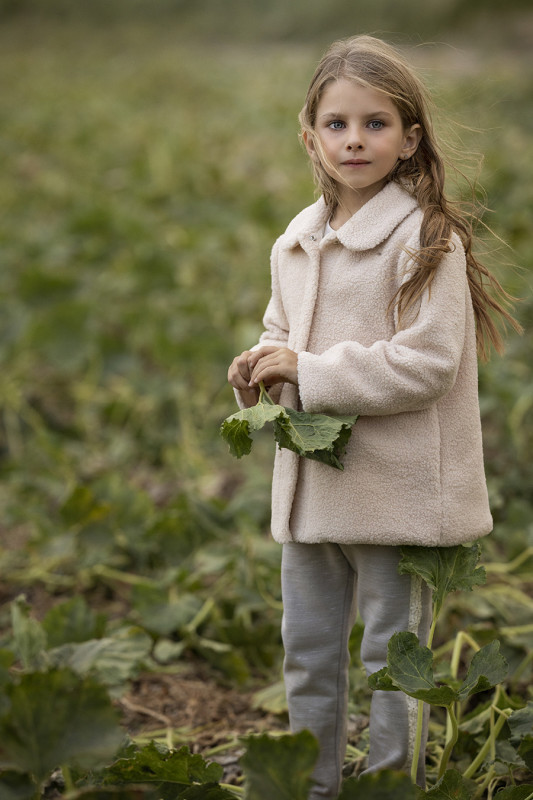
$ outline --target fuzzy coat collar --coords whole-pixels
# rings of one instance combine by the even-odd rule
[[[338,239],[343,246],[354,251],[361,251],[373,249],[390,236],[394,229],[410,214],[418,207],[417,201],[399,184],[390,182],[376,195],[372,198],[341,227],[336,233]],[[322,196],[318,201],[306,208],[295,217],[279,240],[279,245],[283,248],[290,249],[298,245],[307,250],[313,244],[318,244],[322,237],[325,224],[329,214]]]

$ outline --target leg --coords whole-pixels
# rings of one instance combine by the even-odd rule
[[[431,595],[428,587],[415,577],[398,574],[399,548],[381,546],[361,545],[356,547],[358,580],[357,585],[357,599],[361,616],[365,627],[361,648],[361,658],[367,674],[377,671],[387,664],[387,642],[395,632],[409,630],[417,634],[422,644],[427,642],[431,617]],[[373,772],[386,768],[410,770],[416,729],[417,701],[400,692],[375,691],[372,699],[370,719],[370,747],[368,771]],[[422,784],[425,778],[425,747],[429,709],[426,705],[424,730],[417,781]]]
[[[331,800],[339,795],[342,776],[342,766],[346,750],[349,652],[348,639],[355,620],[355,574],[337,544],[305,544],[291,543],[283,546],[282,569],[282,588],[284,607],[282,631],[285,650],[284,672],[291,728],[294,732],[307,727],[317,738],[320,745],[320,756],[313,776],[315,784],[308,800]]]

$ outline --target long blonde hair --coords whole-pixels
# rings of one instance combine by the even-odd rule
[[[512,298],[483,264],[479,262],[472,250],[474,213],[465,211],[462,206],[447,199],[444,192],[445,174],[444,162],[429,112],[430,100],[425,86],[411,67],[394,47],[374,37],[362,35],[334,42],[323,56],[310,83],[305,103],[299,116],[302,133],[313,142],[318,158],[312,160],[315,182],[332,214],[340,202],[338,184],[327,172],[323,163],[325,159],[318,138],[314,136],[317,108],[325,89],[331,82],[341,79],[353,80],[360,84],[385,93],[397,107],[405,131],[415,124],[420,125],[422,136],[416,152],[408,160],[399,160],[388,177],[404,186],[416,199],[423,213],[420,235],[420,250],[409,254],[416,267],[394,297],[400,324],[430,285],[443,255],[452,249],[451,234],[456,231],[465,249],[468,281],[475,315],[478,352],[482,358],[487,359],[491,343],[499,353],[503,348],[502,337],[494,320],[493,314],[510,323],[517,330],[521,329],[507,309]]]

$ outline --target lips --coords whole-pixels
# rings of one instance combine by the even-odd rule
[[[351,159],[341,163],[343,164],[341,165],[352,166],[363,166],[368,164],[371,162],[361,159]]]

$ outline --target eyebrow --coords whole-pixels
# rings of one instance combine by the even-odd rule
[[[367,118],[371,118],[383,116],[389,117],[393,117],[393,114],[384,110],[380,110],[367,114],[363,115]],[[340,112],[327,112],[320,115],[320,119],[329,119],[327,118],[336,119],[334,118],[345,116],[345,113],[338,111]]]

